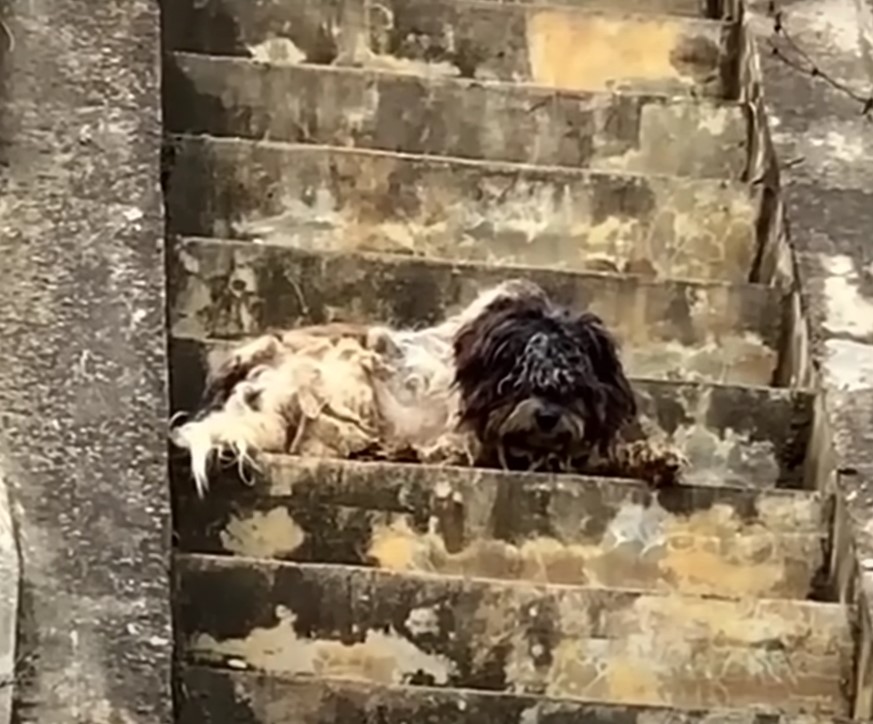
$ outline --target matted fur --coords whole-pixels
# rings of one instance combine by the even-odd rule
[[[257,452],[283,453],[317,457],[407,459],[470,465],[476,457],[474,439],[456,432],[457,391],[454,387],[453,340],[457,330],[479,315],[493,300],[525,292],[525,284],[511,280],[484,292],[459,313],[434,326],[422,329],[393,329],[383,326],[336,324],[306,327],[256,338],[233,351],[228,359],[211,371],[195,418],[171,430],[171,440],[190,454],[192,471],[200,496],[208,489],[208,467],[214,457],[228,453],[241,464],[251,463]]]
[[[213,458],[228,453],[243,466],[261,452],[340,458],[370,458],[529,469],[560,469],[634,476],[659,481],[676,473],[682,457],[644,442],[622,443],[621,431],[636,415],[636,405],[613,339],[599,319],[591,314],[574,315],[553,305],[539,286],[513,279],[481,293],[467,308],[437,325],[419,330],[344,324],[313,326],[260,337],[237,348],[224,363],[211,371],[196,417],[171,431],[172,442],[190,452],[192,473],[200,496],[208,489],[208,468]]]

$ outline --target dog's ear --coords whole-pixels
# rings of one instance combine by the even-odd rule
[[[517,320],[530,315],[543,314],[548,308],[549,302],[544,292],[534,285],[515,281],[521,288],[530,290],[530,294],[521,296],[498,296],[485,307],[477,316],[463,324],[456,333],[453,342],[456,368],[469,368],[477,373],[485,372],[487,364],[498,350],[494,346],[494,336],[503,326],[514,324]]]
[[[511,297],[499,297],[487,305],[479,314],[462,325],[455,334],[453,341],[456,381],[463,389],[466,383],[476,384],[487,376],[487,362],[495,353],[493,335],[496,330],[508,321],[519,301]]]
[[[462,325],[455,334],[453,341],[454,365],[454,385],[459,389],[461,397],[459,415],[460,420],[466,424],[476,419],[482,425],[496,392],[492,383],[497,370],[488,368],[489,360],[495,353],[495,332],[508,318],[508,309],[512,304],[512,300],[504,297],[491,302],[479,314]]]
[[[485,424],[491,411],[506,396],[500,385],[509,376],[526,342],[525,328],[531,323],[531,319],[536,319],[548,309],[548,300],[544,295],[531,293],[531,295],[513,296],[500,296],[492,301],[476,316],[461,326],[453,340],[455,371],[455,384],[461,392],[460,419],[463,423],[475,422],[477,428]]]

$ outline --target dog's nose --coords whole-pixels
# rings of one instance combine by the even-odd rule
[[[557,425],[561,414],[551,409],[538,409],[535,414],[535,418],[538,425],[542,430],[547,432],[552,430]]]

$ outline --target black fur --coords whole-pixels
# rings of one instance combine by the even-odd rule
[[[540,289],[531,285],[530,291],[520,296],[499,298],[475,319],[459,330],[454,341],[456,376],[461,398],[461,423],[472,427],[485,447],[501,443],[501,413],[531,399],[536,399],[535,420],[545,419],[548,426],[553,415],[573,415],[585,423],[582,440],[572,440],[573,452],[588,448],[604,451],[613,443],[623,427],[637,415],[636,400],[620,359],[616,343],[600,318],[591,313],[576,314],[553,304]],[[516,436],[515,444],[531,437],[522,433]]]

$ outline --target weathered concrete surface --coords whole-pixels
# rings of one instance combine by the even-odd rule
[[[676,487],[655,493],[644,484],[628,481],[374,463],[362,463],[266,456],[243,482],[233,465],[216,477],[206,500],[196,497],[187,466],[180,462],[174,472],[176,532],[181,550],[303,562],[374,566],[390,570],[418,572],[729,597],[805,598],[815,593],[824,560],[824,534],[827,518],[817,494],[713,488]]]
[[[170,265],[170,323],[173,336],[236,338],[260,333],[271,328],[336,321],[369,323],[380,322],[401,326],[433,324],[472,301],[480,291],[519,274],[542,285],[558,302],[599,314],[623,345],[623,357],[628,370],[637,377],[680,378],[741,384],[769,384],[780,357],[782,292],[765,286],[684,282],[658,283],[629,277],[453,264],[406,258],[385,258],[360,254],[316,254],[279,246],[188,238],[174,243]]]
[[[690,462],[684,481],[692,485],[767,488],[799,488],[805,486],[805,457],[813,419],[813,397],[811,393],[796,390],[633,379],[640,412],[640,425],[628,434],[633,438],[645,434],[655,440],[669,442],[683,452]],[[228,341],[190,338],[170,338],[172,412],[192,413],[198,405],[209,366],[220,362],[237,343]]]
[[[849,724],[847,719],[790,715],[778,715],[732,710],[682,710],[558,701],[535,697],[417,687],[413,689],[339,680],[314,682],[310,680],[267,676],[253,672],[238,672],[186,666],[181,669],[186,692],[180,706],[179,724],[240,724],[407,724],[412,721],[440,724],[674,724]]]
[[[390,253],[496,264],[522,264],[560,269],[623,272],[658,277],[709,279],[742,282],[750,278],[758,251],[756,226],[761,209],[758,189],[738,182],[615,174],[525,165],[488,163],[313,146],[185,136],[173,139],[168,164],[167,200],[170,230],[180,235],[248,239],[314,251],[356,251]]]
[[[852,638],[844,607],[831,604],[773,600],[736,601],[640,594],[636,592],[535,585],[393,573],[370,569],[265,562],[239,558],[178,555],[174,572],[178,579],[178,642],[183,656],[193,663],[232,664],[286,674],[359,679],[384,684],[420,684],[550,696],[594,702],[695,708],[752,706],[773,711],[844,714],[846,703],[838,682],[852,669]]]
[[[873,514],[870,407],[873,397],[873,346],[870,235],[873,224],[873,162],[873,127],[861,113],[863,105],[821,79],[798,72],[766,51],[774,44],[785,52],[785,41],[771,37],[773,24],[766,2],[755,1],[752,26],[762,47],[763,84],[775,150],[781,162],[780,180],[791,242],[796,252],[798,273],[809,330],[809,355],[828,396],[822,414],[823,439],[833,433],[832,450],[825,438],[817,457],[833,459],[819,464],[823,483],[831,488],[833,476],[838,497],[833,568],[841,595],[847,603],[857,603],[859,640],[853,695],[856,718],[873,719],[873,582],[868,565],[871,553],[869,529]],[[827,76],[867,97],[872,86],[869,33],[873,20],[868,4],[860,0],[807,0],[782,3],[783,23],[793,39]]]
[[[16,533],[13,520],[13,513],[4,476],[0,469],[0,722],[6,724],[12,721],[14,684],[16,671],[16,639],[21,569]]]
[[[552,89],[435,77],[421,78],[403,74],[321,66],[268,66],[245,59],[173,53],[165,67],[165,122],[168,131],[352,147],[468,158],[714,178],[740,178],[745,171],[748,157],[748,125],[741,105],[652,96],[585,93],[558,93]]]
[[[243,0],[183,0],[167,4],[164,28],[169,49],[203,53],[241,55],[262,62],[289,65],[304,63],[346,65],[431,76],[459,77],[527,83],[572,91],[630,90],[736,98],[736,35],[729,24],[711,20],[652,15],[600,14],[569,6],[442,0],[342,0],[289,3],[276,0],[254,4]]]
[[[18,655],[24,660],[16,686],[16,721],[43,724],[168,724],[171,720],[168,490],[164,436],[166,397],[162,204],[159,185],[160,120],[158,7],[150,0],[110,0],[86,6],[75,0],[13,1],[4,3],[0,113],[0,337],[4,341],[0,370],[0,472],[13,495],[22,562]]]
[[[813,328],[813,351],[822,365],[823,382],[834,388],[851,390],[873,387],[873,295],[869,289],[873,256],[868,243],[873,220],[873,127],[861,114],[861,104],[823,82],[797,72],[766,52],[773,42],[768,37],[773,22],[764,13],[766,3],[761,3],[760,11],[753,18],[763,52],[761,58],[767,105],[775,150],[782,163],[781,182],[792,246],[796,249],[808,316]],[[800,44],[831,77],[867,93],[871,81],[866,72],[859,29],[864,26],[853,0],[782,3],[787,28]],[[774,41],[781,49],[785,41]]]
[[[873,715],[873,514],[873,458],[871,452],[873,441],[873,389],[846,391],[827,390],[825,412],[833,446],[831,465],[835,473],[835,486],[839,500],[837,508],[832,567],[837,591],[845,601],[857,603],[858,619],[858,649],[853,693],[854,705],[853,713],[858,718],[870,719]]]

